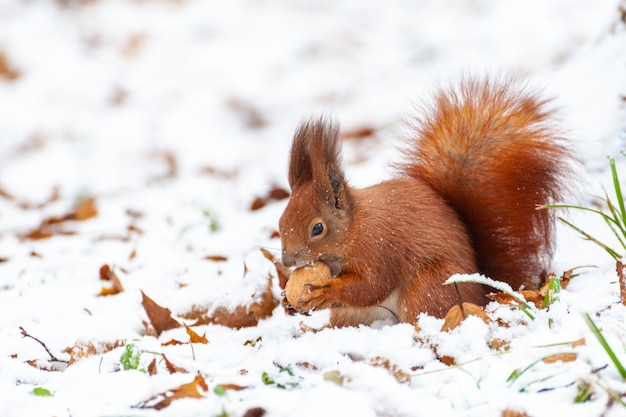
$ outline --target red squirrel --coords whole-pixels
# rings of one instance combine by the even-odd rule
[[[554,125],[550,101],[530,91],[520,81],[468,77],[455,87],[438,90],[431,105],[411,122],[412,135],[405,139],[404,161],[396,164],[397,176],[364,189],[349,186],[341,165],[339,127],[323,118],[303,122],[295,132],[289,158],[288,179],[292,194],[279,223],[283,264],[294,270],[286,286],[287,300],[297,312],[331,308],[330,326],[359,325],[390,317],[414,324],[422,311],[440,318],[455,304],[469,302],[484,305],[487,301],[484,288],[477,284],[442,285],[453,274],[479,272],[491,278],[508,283],[515,289],[535,286],[553,252],[555,217],[552,210],[537,210],[537,206],[560,200],[567,188],[570,164],[574,159],[570,145]]]

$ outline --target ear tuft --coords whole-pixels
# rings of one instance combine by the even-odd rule
[[[339,138],[339,127],[333,122],[321,117],[317,119],[311,119],[300,124],[295,132],[290,153],[288,179],[292,189],[298,186],[313,180],[315,175],[319,175],[319,170],[330,164],[337,165],[340,159]]]
[[[339,126],[332,121],[321,118],[317,118],[301,123],[295,133],[290,155],[289,174],[289,182],[292,189],[309,182],[313,182],[321,197],[325,201],[334,209],[343,210],[349,206],[349,198],[344,174],[341,167],[341,160]]]

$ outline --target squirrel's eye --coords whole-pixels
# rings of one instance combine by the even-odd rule
[[[323,224],[318,222],[313,227],[311,231],[311,237],[315,237],[320,235],[324,231],[324,227]]]

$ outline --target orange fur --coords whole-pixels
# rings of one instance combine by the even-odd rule
[[[367,324],[379,318],[391,317],[412,323],[422,311],[442,318],[451,306],[462,301],[483,304],[486,300],[480,285],[462,284],[458,287],[441,285],[451,274],[479,272],[517,287],[531,285],[552,253],[554,221],[551,211],[535,209],[537,205],[559,199],[565,188],[565,176],[572,158],[567,144],[549,124],[551,113],[546,108],[547,102],[511,82],[469,79],[458,88],[439,92],[435,97],[434,105],[416,124],[414,137],[407,141],[406,162],[400,164],[398,177],[363,189],[349,187],[341,166],[339,132],[337,126],[322,119],[301,124],[295,135],[290,155],[289,176],[292,195],[279,224],[282,246],[282,261],[287,267],[301,268],[318,260],[328,265],[331,277],[311,274],[309,278],[291,286],[292,304],[298,311],[331,308],[331,326]]]

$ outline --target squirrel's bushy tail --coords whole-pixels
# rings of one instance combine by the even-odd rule
[[[406,153],[407,161],[399,167],[406,175],[424,180],[450,203],[467,226],[475,250],[479,271],[492,278],[507,282],[515,288],[529,284],[544,271],[547,259],[552,255],[554,239],[554,215],[552,210],[537,210],[537,206],[560,200],[567,188],[573,154],[570,146],[552,123],[553,111],[548,108],[549,101],[529,92],[526,87],[513,80],[495,80],[470,78],[463,81],[459,87],[448,90],[440,90],[435,96],[432,107],[427,109],[414,125],[415,137]]]

